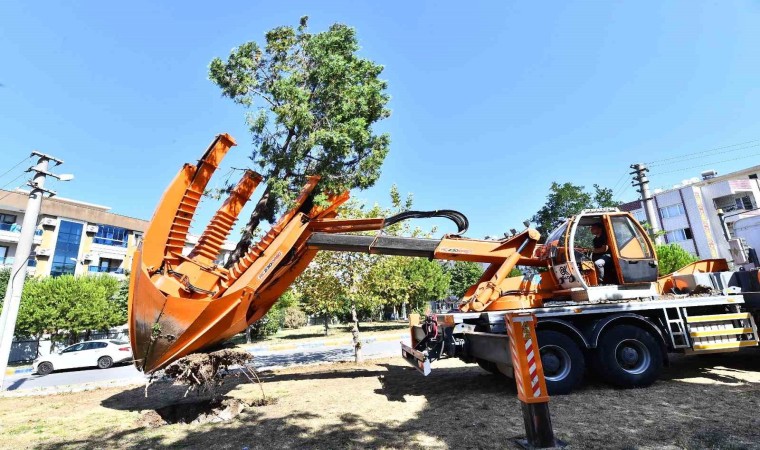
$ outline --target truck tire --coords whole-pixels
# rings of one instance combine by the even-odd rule
[[[631,325],[617,325],[602,335],[594,356],[595,356],[594,366],[603,381],[612,385],[624,388],[645,387],[650,385],[659,378],[663,367],[663,354],[659,343],[653,335],[644,329]]]
[[[582,382],[585,369],[585,360],[583,352],[574,340],[565,334],[554,330],[539,330],[537,336],[546,385],[549,395],[559,395],[568,394]]]

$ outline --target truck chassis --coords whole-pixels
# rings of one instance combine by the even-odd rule
[[[568,301],[545,302],[545,307],[521,310],[535,314],[542,361],[550,395],[568,393],[581,382],[587,368],[596,373],[605,381],[620,387],[639,387],[649,385],[658,378],[663,366],[668,364],[668,353],[704,353],[734,351],[746,346],[757,346],[758,338],[755,318],[758,311],[748,308],[741,294],[729,295],[673,296],[593,303]],[[506,331],[505,316],[508,311],[486,311],[482,312],[450,312],[431,315],[421,321],[413,316],[411,324],[412,347],[402,344],[402,356],[427,376],[431,371],[431,363],[438,359],[458,358],[467,363],[476,363],[492,373],[512,376],[510,348]]]

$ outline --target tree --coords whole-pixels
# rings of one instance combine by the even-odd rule
[[[216,58],[210,62],[209,78],[222,89],[222,95],[250,109],[247,120],[255,148],[250,159],[264,177],[266,189],[243,231],[241,239],[227,264],[228,268],[245,253],[261,220],[272,221],[279,210],[287,206],[294,200],[309,175],[320,175],[321,180],[314,198],[316,203],[324,202],[327,194],[371,187],[380,175],[380,168],[388,152],[390,139],[387,134],[375,134],[372,125],[389,116],[386,82],[378,79],[384,67],[356,55],[359,48],[354,28],[335,23],[325,32],[310,34],[307,30],[307,17],[302,17],[297,30],[286,25],[267,31],[263,48],[255,42],[248,42],[233,50],[226,61]]]
[[[685,250],[679,245],[675,243],[670,244],[656,245],[656,251],[658,259],[658,271],[660,276],[671,274],[685,266],[698,260],[698,258]]]
[[[17,335],[33,336],[38,339],[45,333],[56,335],[63,332],[68,334],[73,341],[80,332],[88,333],[93,330],[105,330],[125,323],[127,312],[115,298],[120,290],[121,282],[107,275],[75,277],[68,275],[58,277],[36,278],[29,279],[25,284],[20,305],[16,328]]]
[[[446,267],[450,277],[449,295],[461,298],[472,285],[478,282],[484,271],[482,264],[474,262],[456,261]]]
[[[613,200],[611,189],[601,187],[597,184],[593,184],[593,193],[585,192],[584,187],[567,182],[562,184],[553,181],[545,204],[530,220],[536,224],[536,228],[544,238],[567,218],[578,213],[582,210],[590,208],[613,207],[619,204]]]
[[[0,269],[0,312],[2,311],[2,307],[5,295],[10,278],[11,267],[5,267]]]

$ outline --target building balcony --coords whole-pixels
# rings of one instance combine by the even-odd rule
[[[102,257],[109,258],[124,259],[127,253],[127,249],[125,246],[117,245],[110,245],[95,243],[93,243],[90,248],[89,253],[99,254],[101,258]]]
[[[88,266],[88,272],[91,274],[98,274],[102,273],[107,274],[119,279],[125,279],[126,275],[124,269],[120,267],[108,267],[94,266],[90,265],[92,266]]]
[[[20,231],[11,231],[3,229],[0,229],[0,242],[11,243],[18,243],[20,236]],[[6,224],[1,224],[4,225]]]
[[[20,238],[21,232],[21,227],[16,224],[8,224],[2,223],[0,226],[0,242],[13,243],[18,243]],[[34,244],[40,244],[42,241],[42,236],[43,230],[36,230],[33,240]]]

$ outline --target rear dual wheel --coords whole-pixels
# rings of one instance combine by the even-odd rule
[[[601,336],[599,344],[594,354],[594,367],[604,381],[615,386],[624,388],[643,387],[649,386],[657,380],[662,372],[664,355],[658,340],[649,332],[641,328],[630,325],[616,325]]]

